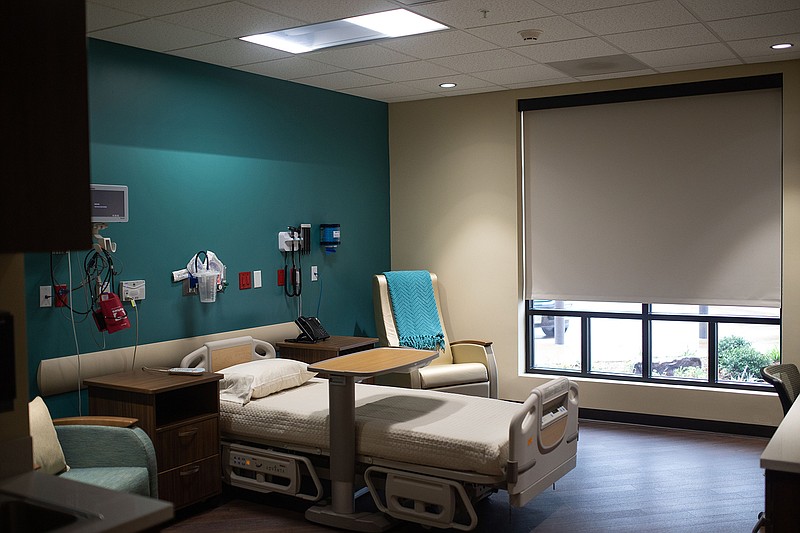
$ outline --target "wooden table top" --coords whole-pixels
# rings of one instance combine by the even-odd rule
[[[301,342],[288,339],[282,342],[277,342],[276,345],[279,349],[283,347],[289,347],[297,349],[303,349],[325,351],[330,351],[334,353],[345,350],[369,345],[373,345],[380,340],[376,338],[348,336],[332,336],[324,340],[313,343],[307,342]]]
[[[438,352],[434,351],[387,347],[382,347],[353,353],[318,362],[308,366],[308,370],[315,372],[325,372],[331,374],[346,375],[366,377],[385,373],[409,370],[426,365],[438,356]]]
[[[195,385],[212,381],[219,381],[224,375],[208,372],[196,375],[174,375],[163,372],[137,369],[135,370],[84,379],[83,383],[90,386],[100,387],[154,394],[184,387],[188,385]]]

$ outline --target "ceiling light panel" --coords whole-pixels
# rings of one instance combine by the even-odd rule
[[[389,11],[359,16],[341,20],[309,25],[273,32],[242,37],[243,40],[296,54],[327,48],[378,39],[405,36],[447,29],[444,25],[403,9]]]

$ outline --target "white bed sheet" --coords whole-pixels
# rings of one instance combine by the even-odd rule
[[[506,401],[431,391],[356,384],[356,454],[391,460],[496,476],[504,476],[508,453],[508,433],[510,421],[521,405]],[[329,450],[329,421],[327,380],[314,378],[302,386],[285,390],[243,405],[221,400],[221,431],[223,435],[245,441],[282,443]]]

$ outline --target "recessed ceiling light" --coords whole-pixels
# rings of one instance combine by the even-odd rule
[[[457,84],[452,82],[445,82],[447,83],[443,83],[439,84],[439,87],[444,88],[452,88],[457,86]]]
[[[384,38],[398,37],[448,29],[448,27],[404,9],[398,9],[339,20],[249,36],[241,37],[242,40],[296,54],[307,52],[319,49]]]
[[[771,48],[776,50],[785,49],[793,47],[793,43],[777,43],[779,44],[775,44],[771,45]]]

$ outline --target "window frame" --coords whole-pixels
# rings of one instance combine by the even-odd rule
[[[750,317],[707,314],[653,313],[651,304],[641,304],[641,311],[576,311],[569,309],[554,309],[536,308],[533,300],[526,300],[525,309],[525,358],[525,372],[529,374],[560,375],[571,377],[580,377],[613,381],[653,383],[675,386],[688,386],[762,391],[773,388],[767,383],[718,381],[718,324],[773,325],[782,326],[782,313],[777,317],[755,316]],[[652,324],[659,321],[673,321],[703,323],[707,324],[708,344],[708,375],[706,381],[655,377],[651,376],[652,360]],[[629,319],[642,320],[642,376],[604,373],[591,370],[591,319]],[[535,353],[534,316],[561,316],[581,320],[581,338],[580,371],[572,371],[563,369],[535,368]]]

